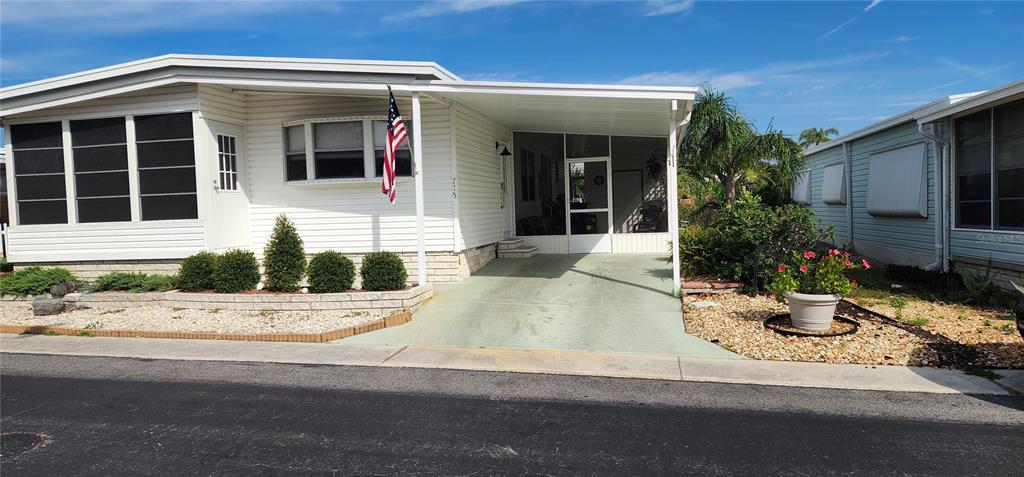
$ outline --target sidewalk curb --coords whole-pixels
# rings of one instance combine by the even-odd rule
[[[1024,391],[1024,370],[1009,370],[999,382],[949,369],[888,366],[702,358],[667,355],[526,349],[473,348],[385,345],[330,345],[303,343],[174,340],[150,338],[100,338],[0,334],[0,353],[35,354],[200,361],[217,361],[444,369],[585,376],[815,388],[947,394],[1010,395]]]

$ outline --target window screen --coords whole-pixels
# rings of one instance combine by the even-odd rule
[[[364,178],[364,162],[363,121],[350,121],[348,122],[320,123],[313,123],[314,151],[314,166],[316,179],[346,178]]]
[[[62,127],[60,122],[17,125],[10,126],[11,140],[17,197],[17,210],[19,223],[24,225],[64,223],[68,222],[64,168]]]
[[[219,188],[222,190],[238,190],[238,177],[236,143],[236,139],[234,136],[222,135],[217,135],[219,168]]]
[[[305,125],[285,127],[285,145],[286,181],[307,180],[305,144]]]
[[[994,109],[995,136],[994,134],[995,229],[1024,230],[1024,100]]]
[[[373,125],[374,155],[375,161],[375,173],[377,177],[383,177],[383,164],[385,155],[384,151],[387,138],[386,121],[374,120]],[[409,145],[412,137],[411,126],[407,121],[405,125],[408,133],[409,137],[402,145],[398,151],[396,157],[396,174],[400,176],[410,176],[412,172],[411,150]]]
[[[176,113],[134,117],[135,124],[139,173],[139,180],[142,220],[194,219],[198,217],[197,206],[195,160],[191,113]]]
[[[956,120],[956,203],[957,208],[956,221],[958,227],[971,228],[990,228],[991,222],[991,111],[988,110]]]
[[[75,190],[79,222],[110,222],[131,220],[131,205],[129,189],[127,147],[125,121],[123,117],[115,118],[75,121],[70,122],[75,178]]]
[[[565,136],[565,149],[567,158],[578,158],[601,157],[609,156],[609,137],[596,135],[577,135],[569,134]]]

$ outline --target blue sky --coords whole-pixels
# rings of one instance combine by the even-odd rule
[[[0,5],[0,83],[4,86],[167,53],[187,53],[413,60],[434,60],[466,79],[556,82],[631,83],[693,86],[706,81],[729,92],[760,129],[771,124],[794,136],[805,127],[835,127],[844,133],[948,94],[992,88],[1024,77],[1024,2],[906,2],[871,0],[851,2],[715,2],[674,1],[594,2],[546,2],[503,0],[430,2],[99,2],[23,2],[4,0]]]

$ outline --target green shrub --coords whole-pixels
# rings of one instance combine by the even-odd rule
[[[335,251],[325,251],[317,254],[310,260],[308,270],[309,291],[316,293],[335,293],[347,290],[352,287],[355,276],[355,268],[353,263],[350,259]]]
[[[362,279],[362,289],[376,291],[397,290],[404,289],[408,275],[403,262],[399,256],[390,252],[374,252],[366,255],[363,259],[360,271]]]
[[[75,282],[79,281],[75,275],[63,268],[43,268],[35,266],[20,269],[0,279],[0,295],[35,295],[47,293],[52,285],[67,281]]]
[[[185,258],[182,262],[178,275],[178,285],[181,290],[193,292],[214,289],[214,284],[213,277],[218,257],[216,254],[209,252],[201,252]]]
[[[680,255],[685,270],[691,274],[712,276],[742,282],[750,292],[763,290],[775,272],[778,264],[791,264],[795,252],[812,249],[818,242],[831,241],[833,233],[831,227],[823,230],[809,208],[791,204],[778,207],[765,206],[757,196],[745,192],[736,202],[717,211],[706,227],[688,226],[680,230]]]
[[[158,274],[147,274],[135,272],[112,272],[107,274],[100,276],[91,287],[92,291],[128,291],[137,292],[160,291],[167,291],[175,288],[176,284],[176,277]]]
[[[263,264],[266,277],[266,286],[268,290],[289,292],[297,290],[306,268],[306,259],[302,241],[294,225],[285,215],[281,214],[277,217],[274,229],[264,251]]]
[[[219,293],[236,293],[242,291],[255,289],[259,283],[260,275],[257,260],[252,252],[240,250],[228,250],[216,260],[216,265],[213,275],[213,288]]]
[[[0,273],[4,273],[13,272],[14,266],[12,263],[8,262],[6,258],[0,258]]]

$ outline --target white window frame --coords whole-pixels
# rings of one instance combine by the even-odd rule
[[[378,115],[312,118],[283,122],[281,126],[282,145],[281,150],[282,184],[290,186],[378,182],[381,178],[376,175],[373,135],[373,121],[385,121],[387,117]],[[363,149],[364,177],[315,179],[315,147],[313,131],[313,125],[321,123],[354,122],[363,120]],[[300,125],[304,127],[305,137],[306,180],[287,180],[287,148],[285,128]],[[397,177],[399,181],[412,179],[411,175],[401,175]],[[407,141],[412,142],[411,136]]]
[[[237,145],[238,141],[236,136],[227,134],[218,134],[216,136],[217,145],[218,175],[218,190],[226,192],[239,192],[239,187],[238,160]],[[232,143],[232,152],[226,152],[223,148],[222,137],[226,141],[230,140]]]
[[[1024,234],[1024,230],[1008,228],[996,228],[996,196],[995,139],[995,109],[1023,99],[1016,98],[990,105],[986,107],[962,112],[951,117],[948,124],[950,131],[951,143],[949,148],[950,154],[950,184],[949,188],[951,199],[949,210],[952,217],[950,224],[951,230],[977,233],[979,232],[1001,234],[1010,234],[1019,235]],[[990,189],[990,223],[988,227],[959,227],[959,212],[958,185],[959,181],[957,149],[956,144],[959,132],[957,126],[957,120],[988,110],[990,123],[989,127]]]
[[[373,122],[384,122],[388,119],[383,117],[380,119],[373,119],[369,120],[370,132],[370,138],[371,142],[370,147],[371,151],[372,167],[371,173],[374,178],[381,179],[382,175],[376,175],[376,153],[378,149],[373,142]],[[406,129],[409,135],[399,148],[409,150],[411,155],[412,148],[411,145],[413,132],[411,128],[411,121],[402,120],[406,123]],[[408,177],[412,177],[412,168],[410,168],[410,174],[396,174],[396,178]],[[380,150],[384,149],[382,146]]]

